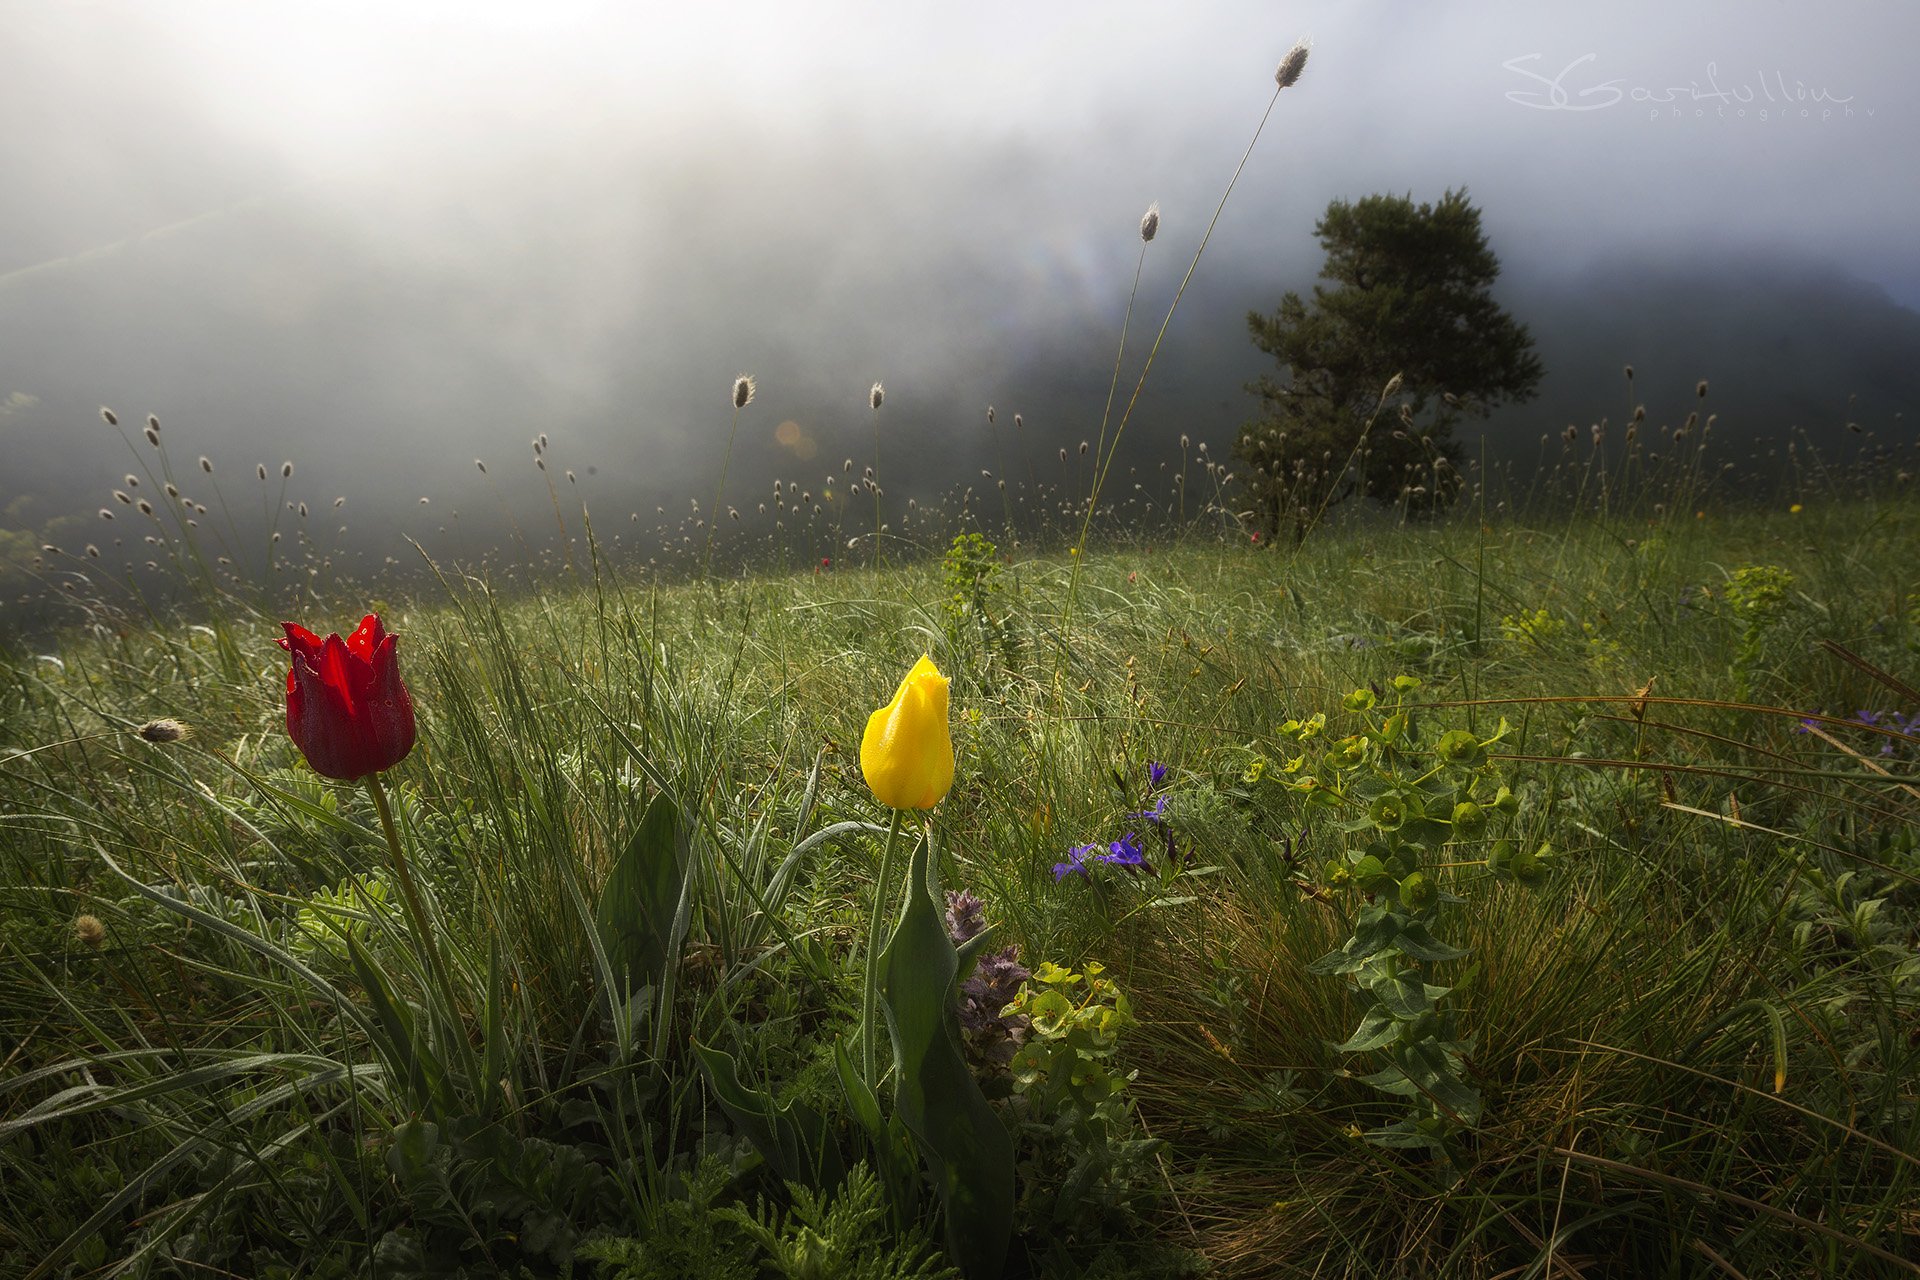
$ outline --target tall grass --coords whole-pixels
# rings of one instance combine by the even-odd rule
[[[1289,555],[1200,545],[1019,561],[1002,576],[1000,628],[948,610],[929,566],[735,582],[718,591],[633,585],[589,559],[584,581],[511,600],[459,575],[393,618],[423,724],[420,749],[392,775],[400,827],[429,894],[456,989],[436,1035],[449,1079],[429,1110],[446,1186],[394,1174],[424,1104],[371,1032],[376,1011],[338,944],[349,930],[408,1003],[433,1002],[392,895],[339,891],[378,880],[380,829],[362,794],[306,774],[280,726],[281,663],[263,624],[231,623],[232,666],[218,637],[157,627],[65,642],[57,662],[10,660],[4,670],[4,795],[0,1246],[28,1274],[132,1260],[164,1269],[365,1266],[377,1254],[542,1270],[594,1232],[640,1236],[668,1220],[719,1123],[683,1059],[690,1039],[728,1047],[764,1079],[818,1080],[820,1035],[853,1024],[878,818],[850,755],[866,713],[922,648],[953,675],[960,779],[940,814],[948,884],[972,888],[1028,961],[1106,962],[1143,1021],[1125,1046],[1141,1128],[1156,1139],[1157,1204],[1097,1231],[1026,1225],[1020,1265],[1044,1273],[1146,1235],[1235,1274],[1896,1274],[1915,1250],[1920,883],[1912,734],[1862,722],[1858,710],[1899,710],[1916,642],[1912,571],[1899,560],[1920,514],[1899,502],[1704,520],[1674,514],[1631,542],[1603,522],[1334,530]],[[1329,1049],[1351,1022],[1351,995],[1303,968],[1341,935],[1341,908],[1313,886],[1345,838],[1333,824],[1250,795],[1241,773],[1282,719],[1333,710],[1346,690],[1404,672],[1425,678],[1434,719],[1516,723],[1503,766],[1527,795],[1527,834],[1559,849],[1558,872],[1534,894],[1486,880],[1470,847],[1454,858],[1461,1014],[1489,1111],[1458,1169],[1355,1141],[1391,1109]],[[611,1004],[587,923],[600,880],[651,795],[667,792],[698,817],[691,919],[675,989],[649,1006]],[[1054,880],[1065,847],[1118,832],[1148,759],[1169,763],[1179,877]],[[1744,705],[1728,697],[1743,624],[1723,595],[1732,567],[1784,567],[1795,589],[1767,631]],[[133,731],[160,714],[192,725],[188,740],[154,744]],[[1063,602],[1075,568],[1083,575],[1078,623],[1066,629]]]

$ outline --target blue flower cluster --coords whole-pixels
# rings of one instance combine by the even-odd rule
[[[1135,833],[1130,832],[1120,839],[1112,842],[1103,849],[1099,844],[1087,844],[1075,847],[1069,851],[1068,860],[1053,865],[1056,883],[1074,872],[1086,876],[1088,863],[1102,863],[1131,867],[1142,866],[1145,861],[1145,853],[1138,843]]]
[[[1864,709],[1855,712],[1851,719],[1865,726],[1884,731],[1877,735],[1879,741],[1878,754],[1885,757],[1895,756],[1901,745],[1893,734],[1910,739],[1920,739],[1920,712],[1906,718],[1892,711],[1884,712]],[[1820,722],[1816,717],[1803,717],[1796,732],[1806,733],[1818,726]]]
[[[1067,860],[1053,864],[1053,873],[1057,884],[1073,873],[1090,879],[1089,867],[1096,863],[1136,869],[1146,865],[1146,855],[1136,831],[1130,831],[1119,839],[1104,845],[1093,843],[1076,846],[1069,850]],[[1167,809],[1168,797],[1163,794],[1153,796],[1165,783],[1169,771],[1163,763],[1149,761],[1148,766],[1148,791],[1154,802],[1151,807],[1128,815],[1130,820],[1147,825],[1149,830],[1158,832],[1164,840],[1171,858],[1173,851],[1173,836],[1168,823]]]

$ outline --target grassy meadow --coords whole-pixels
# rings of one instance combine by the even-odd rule
[[[1108,543],[1079,556],[964,542],[943,559],[667,584],[582,555],[574,572],[508,596],[453,571],[409,601],[342,599],[297,620],[324,635],[380,604],[419,718],[418,745],[383,778],[412,893],[367,788],[316,776],[288,738],[278,616],[264,609],[90,628],[6,657],[0,671],[0,1275],[878,1276],[983,1273],[954,1223],[1004,1218],[1006,1276],[1883,1276],[1920,1271],[1920,693],[1920,511],[1909,498],[1859,496],[1756,513],[1711,509],[1343,525],[1276,549],[1213,536]],[[863,726],[922,652],[949,677],[955,780],[939,806],[890,827],[859,768]],[[909,990],[926,975],[1015,1169],[1010,1208],[967,1200],[980,1110],[936,1138],[965,1085],[916,1071]],[[941,889],[971,893],[992,933],[904,953],[928,861]],[[894,931],[876,1072],[860,1061],[868,947]]]

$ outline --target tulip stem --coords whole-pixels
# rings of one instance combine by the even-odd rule
[[[429,968],[446,1004],[449,1024],[456,1022],[459,1016],[449,975],[442,960],[422,902],[418,894],[393,817],[389,802],[377,773],[369,773],[364,779],[377,811],[409,917],[427,957]]]
[[[878,965],[881,949],[881,935],[885,924],[890,897],[889,889],[902,821],[902,810],[895,808],[892,812],[874,892],[866,957],[862,1024],[862,1049],[865,1080],[877,1092],[879,1081],[877,1070],[877,1023]]]

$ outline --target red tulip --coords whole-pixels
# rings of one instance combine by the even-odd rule
[[[282,623],[287,636],[277,642],[293,656],[287,684],[287,723],[289,735],[317,773],[343,781],[352,781],[395,765],[412,750],[417,732],[410,696],[398,672],[395,637],[386,633],[377,615],[368,614],[345,641],[334,633],[324,640],[294,623]]]

